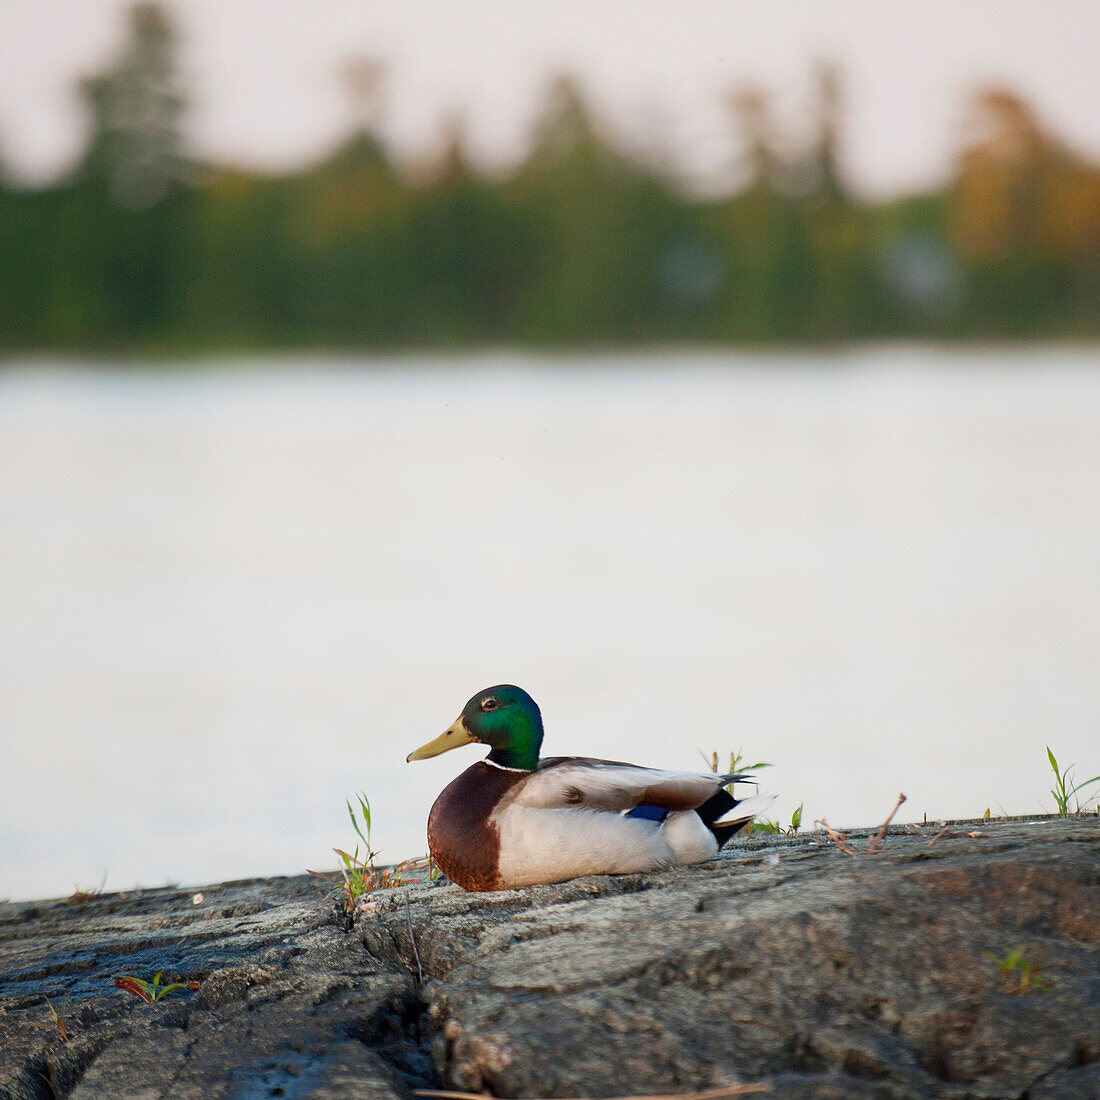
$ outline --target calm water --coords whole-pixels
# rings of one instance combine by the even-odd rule
[[[904,789],[907,818],[1050,808],[1043,746],[1100,773],[1100,351],[1080,349],[971,352],[897,347],[808,357],[658,356],[555,362],[501,356],[481,360],[373,363],[286,361],[143,373],[19,364],[0,373],[0,898],[65,893],[106,880],[108,889],[332,866],[331,846],[352,844],[343,798],[364,789],[375,804],[375,842],[393,859],[424,851],[423,824],[434,794],[477,754],[473,749],[406,766],[405,753],[447,727],[472,692],[499,680],[521,683],[542,703],[551,752],[602,755],[673,767],[696,766],[699,750],[738,748],[775,764],[766,775],[783,815],[804,800],[807,817],[860,825],[881,819]]]

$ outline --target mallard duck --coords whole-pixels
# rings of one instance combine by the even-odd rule
[[[514,685],[497,685],[472,696],[453,725],[440,736],[409,754],[406,761],[423,760],[472,742],[490,745],[491,752],[452,781],[435,800],[426,827],[431,858],[452,881],[468,891],[482,891],[557,882],[585,875],[645,872],[679,864],[694,864],[714,857],[727,839],[775,800],[763,796],[737,801],[723,787],[746,776],[656,770],[625,763],[577,757],[538,758],[544,732],[539,708],[529,694]]]

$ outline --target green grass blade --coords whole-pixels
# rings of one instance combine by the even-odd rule
[[[366,845],[367,839],[363,834],[361,830],[353,807],[350,800],[346,800],[346,804],[353,829],[360,838]]]
[[[1073,785],[1069,792],[1070,795],[1076,794],[1079,791],[1092,784],[1100,781],[1100,776],[1084,781]]]

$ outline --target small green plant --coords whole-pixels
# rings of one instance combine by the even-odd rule
[[[999,958],[990,952],[985,953],[1002,974],[1005,981],[1004,993],[1023,996],[1033,989],[1047,988],[1047,984],[1042,975],[1042,970],[1032,965],[1025,956],[1020,946],[1007,952],[1004,956]]]
[[[350,800],[345,801],[353,828],[365,848],[361,856],[358,843],[353,854],[339,848],[332,849],[341,860],[340,872],[343,882],[337,882],[329,875],[313,871],[309,874],[333,883],[345,895],[344,908],[346,913],[352,913],[362,898],[376,890],[400,886],[402,865],[394,868],[376,868],[375,860],[378,854],[371,846],[371,813],[369,801],[361,792],[357,797],[362,825]]]
[[[800,804],[792,813],[789,826],[785,828],[780,824],[766,819],[758,819],[750,823],[749,830],[750,834],[757,831],[767,834],[793,836],[797,835],[801,826],[804,804]]]
[[[757,821],[749,822],[749,833],[772,833],[776,836],[799,836],[799,830],[802,826],[802,808],[805,803],[799,802],[799,808],[791,816],[791,824],[785,828],[777,822],[770,822],[767,817],[762,817]]]
[[[342,870],[351,900],[355,900],[381,886],[400,886],[400,873],[386,868],[379,872],[375,867],[375,858],[379,853],[373,849],[371,841],[371,813],[369,801],[361,792],[357,797],[362,821],[361,827],[350,800],[345,801],[352,826],[364,846],[364,852],[360,858],[358,843],[351,854],[342,849],[333,849],[343,863]]]
[[[1100,782],[1100,775],[1081,782],[1074,782],[1073,773],[1076,765],[1069,765],[1062,771],[1051,749],[1047,745],[1046,750],[1049,763],[1055,777],[1054,781],[1055,785],[1051,792],[1057,806],[1058,816],[1068,816],[1071,812],[1078,813],[1087,811],[1097,798],[1096,794],[1088,795],[1083,806],[1078,796],[1085,788]],[[1074,810],[1070,810],[1071,798],[1074,803]]]
[[[58,1034],[63,1041],[68,1041],[70,1036],[64,1015],[58,1013],[49,998],[45,998],[48,1007],[52,1017],[54,1026]]]
[[[198,988],[198,983],[194,981],[167,983],[163,985],[159,982],[164,971],[158,971],[151,982],[140,979],[132,975],[121,975],[115,979],[114,984],[115,988],[132,994],[147,1002],[157,1002],[173,992],[184,989],[194,990]]]
[[[770,763],[764,762],[749,764],[744,763],[744,756],[739,748],[738,752],[729,752],[729,766],[725,774],[741,774],[772,766]],[[719,754],[715,751],[708,755],[697,749],[712,773],[719,774]],[[732,794],[733,790],[733,784],[728,784],[725,789]]]
[[[439,881],[442,877],[442,872],[429,852],[424,858],[429,881],[433,883]]]

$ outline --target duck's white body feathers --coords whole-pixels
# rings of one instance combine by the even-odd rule
[[[669,866],[675,862],[674,852],[653,822],[629,818],[599,810],[578,808],[558,809],[532,808],[513,804],[494,813],[490,819],[499,831],[500,841],[498,872],[501,881],[512,887],[559,881],[590,874],[615,874],[651,871]],[[716,852],[718,848],[713,837],[708,834]]]
[[[708,773],[681,773],[581,758],[557,758],[540,762],[539,768],[502,799],[488,818],[500,837],[498,868],[501,881],[516,887],[564,880],[582,875],[648,872],[675,865],[700,863],[717,855],[719,842],[694,809],[718,791],[726,778]],[[757,797],[740,803],[729,814],[729,823],[749,820],[775,800]],[[641,804],[670,810],[663,821],[624,816]]]

